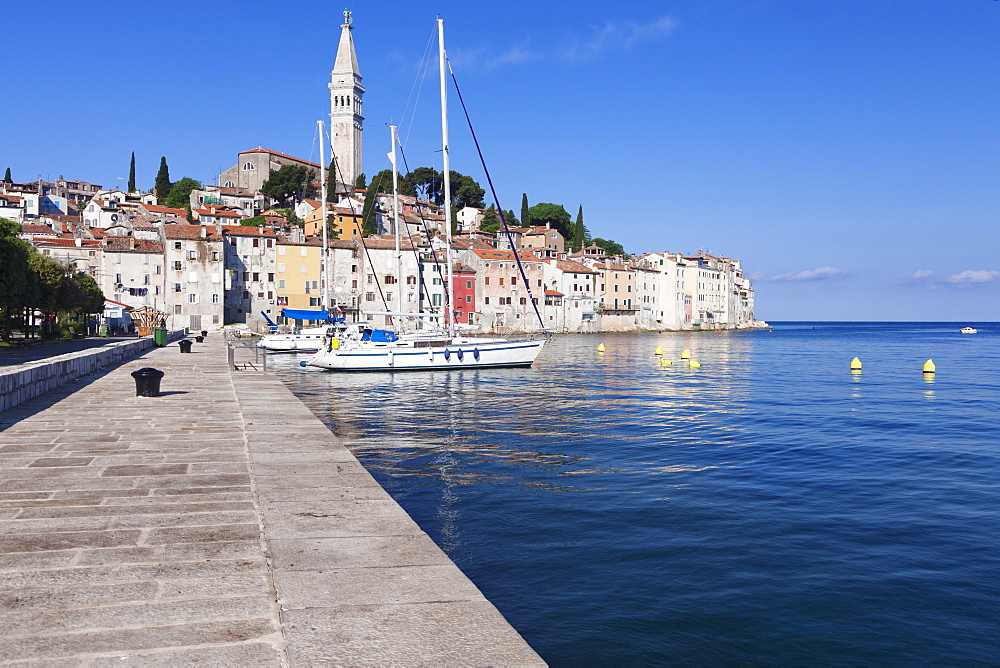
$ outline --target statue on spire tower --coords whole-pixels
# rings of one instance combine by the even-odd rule
[[[345,9],[343,13],[344,17],[344,25],[348,25],[348,26],[352,24],[351,11],[347,9]]]

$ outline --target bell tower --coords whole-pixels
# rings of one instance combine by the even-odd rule
[[[338,48],[329,86],[331,98],[330,127],[331,149],[336,162],[337,173],[335,179],[338,193],[353,193],[356,178],[362,173],[362,129],[363,125],[362,100],[365,91],[362,85],[352,36],[353,26],[350,11],[345,10]]]

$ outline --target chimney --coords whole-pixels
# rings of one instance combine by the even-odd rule
[[[201,238],[207,238],[208,234],[207,227],[201,225],[200,230],[200,234]]]
[[[75,245],[77,248],[82,247],[82,238],[78,237],[74,239]]]

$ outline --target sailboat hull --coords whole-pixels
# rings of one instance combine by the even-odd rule
[[[308,365],[335,371],[393,371],[523,367],[531,366],[547,340],[542,340],[508,341],[501,340],[460,343],[444,346],[422,347],[400,346],[345,348],[320,352],[307,362]]]

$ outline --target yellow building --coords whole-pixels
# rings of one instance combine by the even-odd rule
[[[332,231],[335,231],[336,239],[349,240],[362,236],[362,218],[360,206],[353,210],[348,207],[330,206],[327,212],[332,224]],[[321,208],[317,203],[316,207],[303,218],[304,224],[304,232],[306,236],[322,236],[321,222],[322,216]]]
[[[322,296],[321,256],[322,246],[321,240],[314,238],[308,238],[303,242],[279,241],[277,245],[276,270],[275,275],[278,310],[285,308],[313,309],[320,308]],[[279,319],[279,324],[293,324]]]

